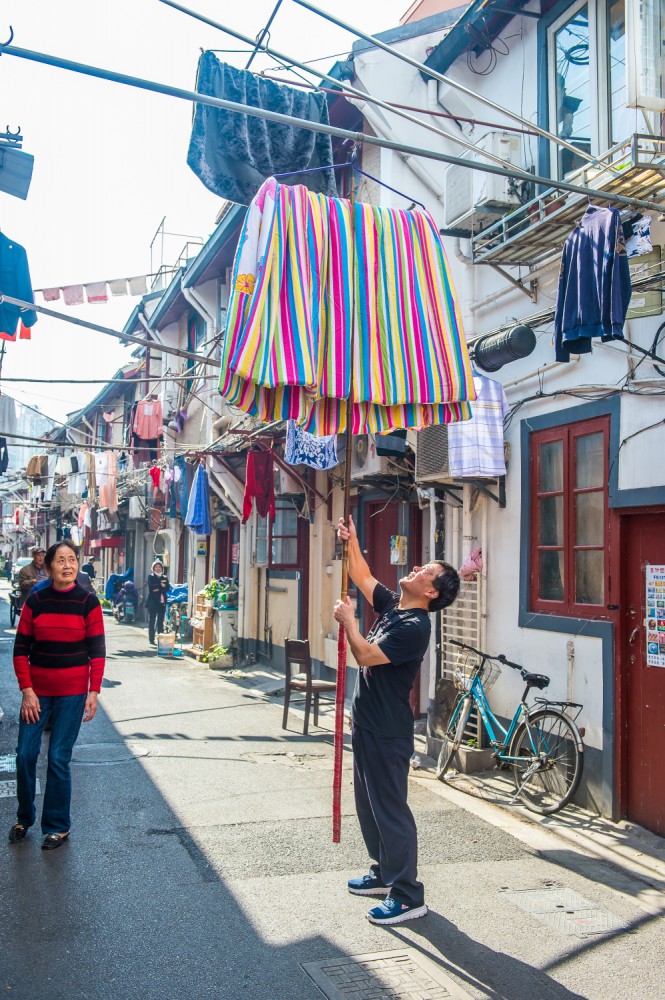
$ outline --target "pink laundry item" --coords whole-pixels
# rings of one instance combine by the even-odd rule
[[[83,529],[85,522],[86,515],[89,510],[89,505],[83,503],[79,509],[78,516],[78,525],[79,529]]]
[[[477,574],[482,572],[483,567],[482,548],[475,548],[465,560],[459,570],[459,576],[466,581],[471,581],[476,579]]]
[[[41,294],[45,302],[59,301],[60,297],[60,290],[59,286],[54,288],[46,288],[41,290]]]
[[[163,432],[163,418],[161,401],[145,399],[140,401],[137,405],[133,429],[134,433],[140,438],[146,440],[153,440],[162,436]]]
[[[108,301],[108,294],[106,281],[91,283],[85,285],[86,296],[89,303],[102,303]]]
[[[64,303],[68,306],[83,304],[84,300],[84,292],[82,283],[77,285],[63,286],[62,288]]]

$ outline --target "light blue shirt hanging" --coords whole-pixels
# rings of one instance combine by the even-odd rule
[[[339,464],[336,435],[322,436],[317,436],[306,431],[296,424],[295,420],[287,420],[287,426],[286,445],[284,458],[286,462],[292,465],[306,465],[318,470],[327,470]]]
[[[185,524],[194,532],[199,535],[211,535],[210,499],[208,471],[200,464],[196,470],[189,497]]]

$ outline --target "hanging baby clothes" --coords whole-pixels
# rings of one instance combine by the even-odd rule
[[[244,205],[249,204],[263,182],[271,175],[320,167],[330,167],[333,161],[330,135],[265,120],[258,117],[196,104],[187,163],[206,186],[219,196]],[[212,51],[204,51],[199,60],[196,88],[199,93],[281,113],[314,122],[329,124],[327,96],[319,91],[309,92],[287,86],[220,62]],[[334,197],[336,193],[335,175],[331,168],[302,177],[302,182],[311,189]]]
[[[623,338],[623,327],[631,295],[631,280],[619,210],[589,205],[582,219],[568,238],[564,247],[559,277],[555,315],[555,356],[557,361],[569,362],[571,354],[591,353],[592,338],[597,337],[604,341]]]
[[[209,480],[207,471],[203,465],[199,464],[196,470],[189,498],[185,520],[185,524],[194,532],[199,535],[211,535],[211,529]]]
[[[504,421],[509,409],[503,386],[498,382],[478,374],[473,374],[477,400],[473,403],[472,419],[448,426],[448,459],[450,475],[456,478],[495,478],[506,474],[503,429]]]
[[[334,467],[339,464],[337,453],[337,440],[336,435],[318,437],[305,431],[292,420],[288,420],[287,427],[284,461],[292,465],[305,465],[320,470],[326,470]]]
[[[246,481],[243,502],[242,521],[244,525],[251,515],[252,507],[252,501],[255,500],[258,514],[262,517],[268,516],[270,521],[274,521],[275,513],[273,457],[271,450],[264,452],[250,451],[247,456]]]
[[[397,211],[360,203],[355,205],[352,225],[350,202],[312,194],[301,186],[285,187],[272,178],[263,185],[247,213],[235,259],[222,360],[221,393],[233,404],[264,421],[293,418],[307,430],[321,436],[345,430],[347,401],[350,388],[350,349],[354,324],[352,433],[357,434],[456,421],[470,417],[474,390],[461,318],[442,244],[434,221],[426,212]]]
[[[34,298],[29,270],[27,255],[24,248],[0,231],[0,293],[34,304]],[[21,311],[21,308],[3,301],[0,305],[0,339],[12,341],[16,339],[17,326],[20,318],[26,327],[32,327],[37,321],[37,313],[33,310]]]

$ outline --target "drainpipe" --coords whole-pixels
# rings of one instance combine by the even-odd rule
[[[217,332],[215,320],[211,313],[208,310],[200,296],[195,292],[194,288],[188,287],[187,288],[181,280],[181,289],[185,299],[204,320],[209,326],[213,336]]]

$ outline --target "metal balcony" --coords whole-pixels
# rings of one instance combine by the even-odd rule
[[[560,250],[583,213],[587,200],[586,196],[567,193],[551,188],[471,238],[473,263],[533,266]],[[567,177],[570,182],[619,195],[658,202],[662,200],[665,211],[665,137],[637,133]]]

